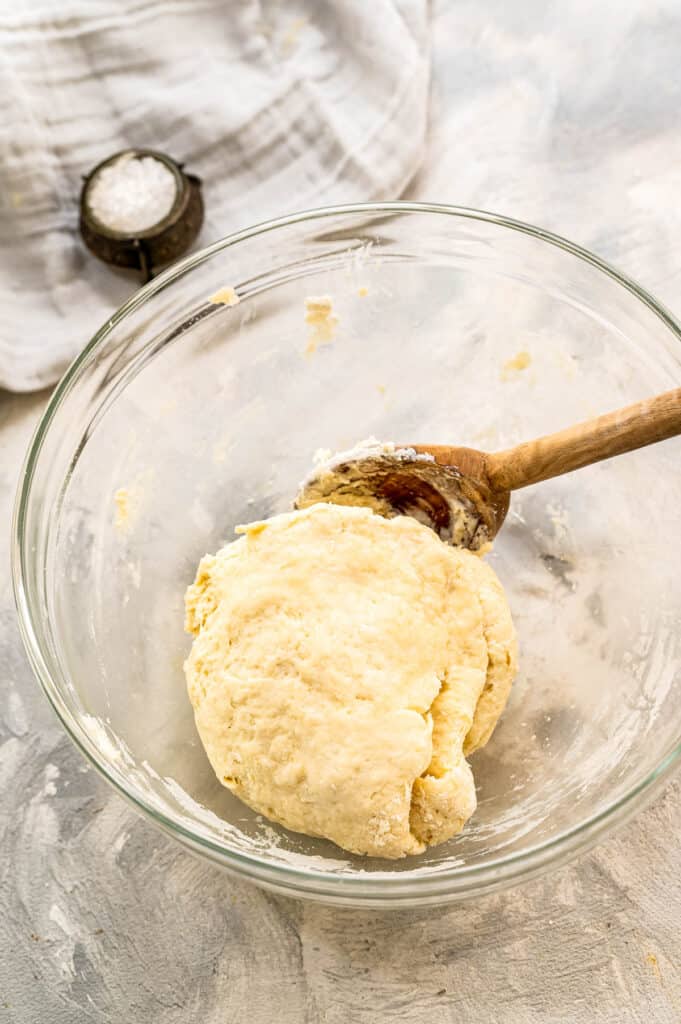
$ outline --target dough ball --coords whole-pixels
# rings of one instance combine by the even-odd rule
[[[417,853],[458,833],[476,807],[475,786],[465,754],[486,743],[506,702],[516,664],[515,634],[503,591],[492,569],[471,552],[444,545],[429,528],[406,516],[388,520],[366,508],[319,504],[238,529],[244,536],[202,561],[186,596],[186,628],[195,636],[185,671],[199,735],[219,780],[256,811],[292,830],[326,838],[354,853],[391,858]]]

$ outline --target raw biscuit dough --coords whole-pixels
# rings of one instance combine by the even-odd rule
[[[201,561],[195,581],[186,594],[186,628],[195,636],[185,670],[199,734],[218,779],[251,807],[289,829],[329,839],[350,852],[392,858],[417,853],[458,833],[476,807],[474,780],[465,756],[486,743],[506,702],[516,666],[515,633],[503,590],[492,569],[473,553],[444,545],[429,528],[406,516],[387,520],[366,508],[320,504],[237,529],[245,536]]]

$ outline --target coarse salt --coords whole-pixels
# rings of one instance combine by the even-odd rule
[[[125,154],[99,171],[88,190],[87,199],[90,210],[100,223],[112,231],[134,233],[148,230],[163,220],[170,212],[175,201],[177,191],[175,177],[165,164],[151,156],[138,157],[133,154]]]

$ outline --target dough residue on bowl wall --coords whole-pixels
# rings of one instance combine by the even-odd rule
[[[502,380],[509,380],[516,376],[526,369],[531,365],[532,359],[530,353],[525,350],[521,350],[513,357],[504,363],[501,372]]]
[[[131,498],[129,490],[124,487],[117,489],[114,495],[115,512],[114,523],[117,530],[125,530],[129,526],[131,506]]]
[[[241,301],[234,287],[230,286],[225,286],[212,295],[209,300],[210,304],[223,305],[230,307],[236,306]]]
[[[333,302],[331,296],[318,296],[305,298],[305,322],[311,327],[311,331],[306,349],[306,355],[312,355],[320,345],[331,343],[335,336],[335,331],[340,318],[334,313]]]

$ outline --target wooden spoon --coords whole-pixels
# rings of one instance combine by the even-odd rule
[[[432,527],[446,542],[476,550],[494,538],[503,524],[509,506],[510,492],[671,437],[681,433],[681,387],[518,446],[495,453],[487,453],[470,448],[439,445],[393,446],[370,442],[351,451],[337,455],[316,469],[304,482],[294,503],[297,509],[322,501],[348,505],[368,505],[387,517],[407,513]]]

